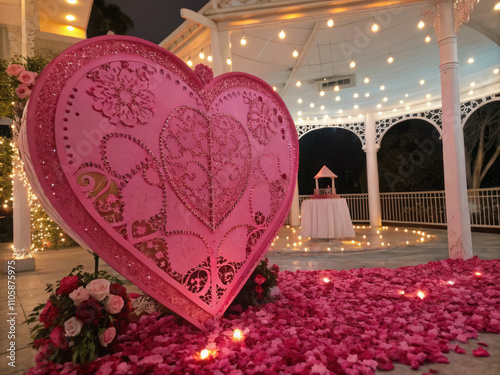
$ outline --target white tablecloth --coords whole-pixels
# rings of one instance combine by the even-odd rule
[[[345,199],[308,199],[302,202],[301,213],[301,217],[302,237],[321,238],[353,238],[355,234],[347,204]]]

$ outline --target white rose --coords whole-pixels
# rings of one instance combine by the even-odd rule
[[[95,279],[88,283],[86,287],[87,290],[92,297],[98,301],[101,301],[109,295],[110,283],[110,282],[104,279]]]
[[[80,287],[69,294],[69,296],[74,302],[77,307],[80,303],[88,299],[90,295],[89,293],[84,287],[80,286]]]
[[[69,319],[64,323],[65,335],[67,337],[74,337],[80,334],[82,328],[84,323],[76,318],[74,317],[73,317]]]
[[[104,308],[107,312],[111,314],[115,314],[119,313],[122,309],[124,305],[124,301],[123,298],[117,295],[110,295],[105,304],[104,303]]]

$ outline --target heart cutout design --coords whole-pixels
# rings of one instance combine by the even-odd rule
[[[107,36],[87,40],[72,46],[51,62],[41,74],[31,96],[20,137],[20,147],[28,177],[42,204],[51,217],[82,246],[95,252],[116,270],[154,298],[202,329],[207,319],[219,319],[251,274],[284,221],[291,204],[298,169],[298,140],[294,124],[284,103],[271,87],[258,78],[242,73],[228,73],[212,79],[206,74],[196,74],[177,57],[151,43],[133,37]]]

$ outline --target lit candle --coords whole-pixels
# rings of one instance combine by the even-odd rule
[[[233,333],[233,340],[234,342],[238,342],[244,339],[243,332],[239,329],[235,329]]]

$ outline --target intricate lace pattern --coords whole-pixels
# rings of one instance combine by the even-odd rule
[[[148,123],[153,116],[153,109],[155,105],[155,97],[149,89],[149,79],[155,73],[155,69],[144,65],[141,68],[131,69],[129,62],[121,61],[122,62],[108,63],[103,65],[89,72],[86,76],[93,81],[94,85],[87,92],[94,100],[93,108],[107,117],[112,124],[121,124],[127,126],[144,125]]]

